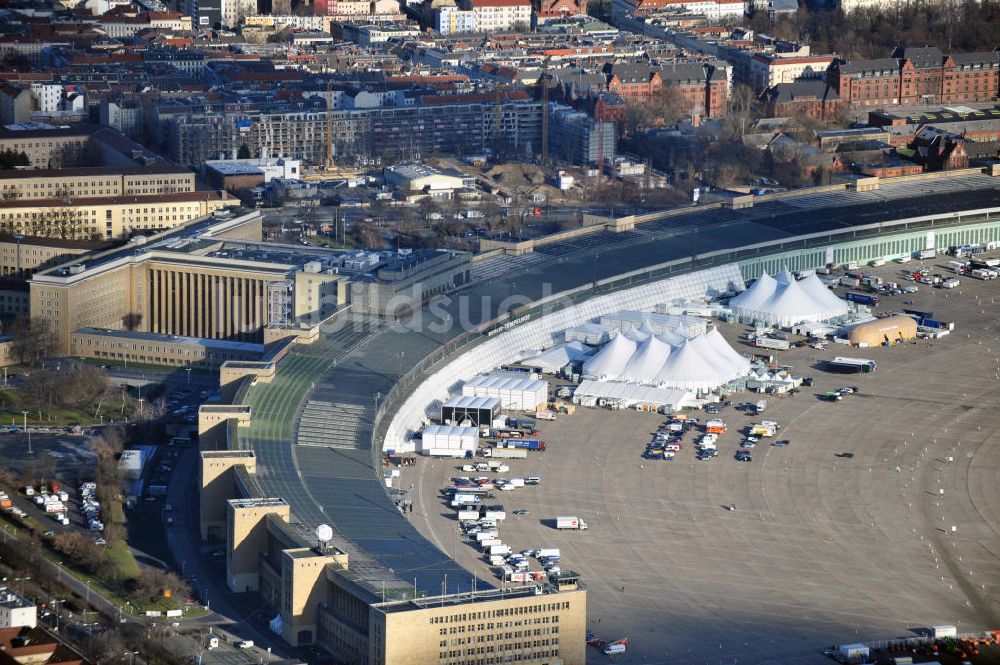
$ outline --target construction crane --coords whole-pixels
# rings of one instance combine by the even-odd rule
[[[542,156],[541,161],[543,166],[547,165],[549,160],[548,143],[548,126],[549,122],[548,111],[549,92],[548,81],[548,72],[549,56],[545,56],[542,62],[542,70],[538,81],[541,88],[541,101],[542,105],[541,128],[541,148]]]
[[[327,105],[325,129],[326,131],[326,146],[327,150],[325,167],[328,171],[333,169],[334,165],[333,130],[333,93],[332,82],[328,81],[326,87],[326,101]]]

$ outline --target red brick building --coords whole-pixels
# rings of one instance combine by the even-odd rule
[[[844,102],[864,106],[996,101],[1000,96],[1000,52],[988,52],[944,55],[937,47],[897,49],[890,58],[854,61],[834,61],[829,73],[829,81]]]
[[[618,63],[606,65],[604,71],[608,77],[607,90],[620,96],[628,102],[647,100],[666,86],[674,86],[687,102],[688,112],[711,118],[725,116],[728,100],[728,83],[725,64],[714,62],[676,62],[657,67],[644,63]]]
[[[586,0],[532,0],[536,23],[541,24],[548,20],[567,17],[587,14]]]
[[[800,114],[820,120],[834,117],[844,104],[837,93],[826,81],[811,79],[776,85],[764,91],[760,98],[766,109],[766,116],[771,117],[793,117]]]

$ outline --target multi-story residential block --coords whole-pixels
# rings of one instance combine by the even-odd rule
[[[613,0],[612,9],[612,18],[617,22],[618,17],[647,14],[669,10],[701,15],[711,20],[738,20],[744,16],[746,9],[745,0]]]
[[[470,9],[474,12],[477,29],[480,32],[526,29],[531,26],[532,10],[531,0],[471,0]]]
[[[995,101],[1000,95],[1000,52],[971,53],[946,55],[936,47],[897,49],[890,58],[853,61],[836,61],[830,68],[829,79],[841,98],[848,103],[863,106]]]
[[[35,109],[35,102],[29,89],[19,86],[0,81],[0,124],[26,123],[31,121],[32,113]]]
[[[549,127],[549,149],[551,154],[576,164],[599,166],[604,163],[612,163],[616,155],[616,141],[617,133],[613,123],[597,121],[586,113],[562,105],[551,104]]]
[[[434,27],[440,33],[446,35],[460,33],[473,33],[477,31],[476,11],[462,9],[457,6],[445,6],[436,10]]]
[[[541,104],[525,93],[503,93],[498,106],[496,94],[420,96],[413,105],[334,111],[332,122],[334,153],[337,160],[372,154],[373,146],[378,146],[378,155],[412,159],[437,153],[460,154],[500,145],[519,154],[537,153],[541,132]],[[284,112],[187,114],[166,120],[167,153],[175,162],[194,164],[230,155],[238,146],[245,145],[255,154],[281,155],[310,164],[321,164],[326,162],[326,111],[288,113]]]
[[[101,125],[114,129],[132,138],[140,137],[144,130],[145,111],[137,100],[133,101],[119,101],[103,100],[100,105],[99,120]]]

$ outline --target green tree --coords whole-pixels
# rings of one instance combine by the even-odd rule
[[[11,323],[8,332],[12,338],[12,347],[20,362],[33,362],[45,355],[52,353],[56,346],[56,337],[47,320],[35,317],[19,317]]]
[[[237,157],[239,159],[252,159],[252,154],[249,148],[246,144],[242,144],[238,150]]]
[[[0,170],[9,170],[19,166],[30,166],[30,161],[27,155],[22,151],[13,151],[8,149],[0,150]]]

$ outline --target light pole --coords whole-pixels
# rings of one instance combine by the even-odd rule
[[[401,364],[402,360],[405,356],[405,352],[400,351],[397,357],[397,378],[401,378],[402,374],[401,369]]]
[[[58,561],[57,563],[56,561],[57,569],[57,579],[60,584],[61,582],[61,570],[63,563],[62,561]]]
[[[86,596],[86,601],[89,606],[90,603],[89,596],[90,588],[89,583],[90,585],[89,580],[85,580]]]
[[[381,392],[376,392],[374,395],[375,408],[376,414],[378,411],[378,403],[382,396]]]
[[[29,455],[33,454],[32,448],[31,441],[30,431],[27,426],[27,417],[28,411],[23,411],[24,423],[24,429],[27,435],[27,445],[28,449],[27,452]]]
[[[134,656],[138,655],[139,651],[133,652],[127,651],[123,653],[123,659],[128,658],[128,665],[132,665]]]
[[[55,606],[55,619],[56,617],[55,632],[58,633],[59,629],[60,611],[59,606],[66,601],[63,599],[51,599],[50,602],[51,605]]]
[[[13,581],[17,582],[21,582],[20,589],[20,594],[23,599],[24,597],[24,582],[32,579],[28,576],[24,577],[15,578]]]
[[[189,366],[185,368],[186,373],[187,375],[186,380],[187,378],[187,386],[190,386],[190,378],[192,369],[190,365]]]

